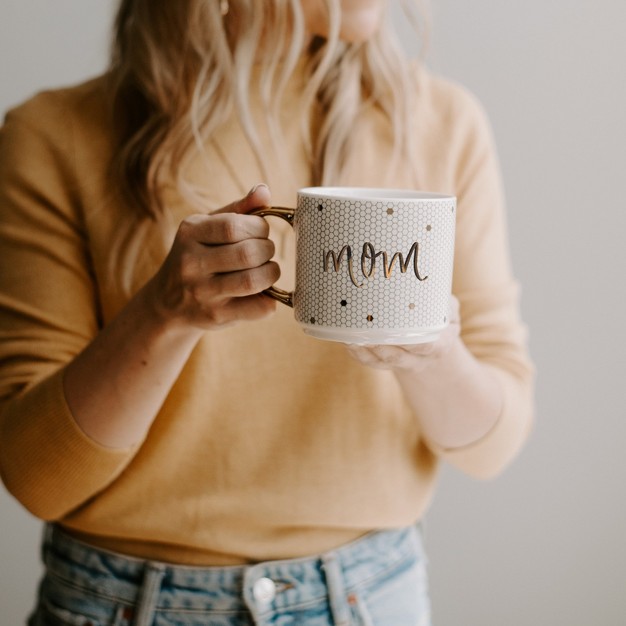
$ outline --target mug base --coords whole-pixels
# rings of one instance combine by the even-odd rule
[[[434,342],[442,331],[447,325],[433,329],[409,329],[405,328],[395,329],[341,328],[336,328],[305,324],[301,324],[304,333],[318,339],[356,345],[409,345]]]

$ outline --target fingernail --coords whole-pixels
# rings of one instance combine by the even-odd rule
[[[248,193],[247,196],[248,197],[252,196],[260,187],[264,187],[267,189],[269,189],[267,185],[264,183],[259,183],[252,187]]]

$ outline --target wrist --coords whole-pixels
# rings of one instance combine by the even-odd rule
[[[479,440],[494,427],[502,411],[502,390],[492,372],[470,352],[458,336],[452,342],[444,356],[433,360],[428,367],[418,371],[408,369],[395,371],[397,378],[420,424],[426,438],[442,449],[452,449],[467,446]]]
[[[180,307],[169,305],[163,295],[163,291],[160,286],[156,275],[137,293],[134,299],[140,316],[151,326],[156,334],[176,336],[180,339],[187,339],[196,343],[204,333],[203,329],[188,323],[184,316],[178,313]]]

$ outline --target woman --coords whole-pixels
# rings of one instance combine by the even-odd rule
[[[72,88],[43,93],[8,113],[0,135],[0,247],[4,265],[0,280],[0,465],[5,486],[35,515],[48,522],[44,550],[46,571],[31,624],[430,624],[424,559],[417,523],[427,510],[441,459],[480,479],[496,475],[516,455],[527,434],[532,414],[532,374],[509,261],[498,169],[488,125],[478,103],[462,89],[404,62],[385,21],[386,0],[190,0],[171,2],[122,0],[118,13],[111,68],[105,76]],[[298,187],[331,184],[419,188],[455,194],[458,199],[456,258],[450,325],[435,343],[415,346],[348,347],[305,337],[290,315],[261,293],[292,265],[293,235],[248,211],[267,204],[293,205]]]

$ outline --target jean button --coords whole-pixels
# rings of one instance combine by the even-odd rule
[[[262,577],[255,582],[252,590],[255,601],[261,605],[267,606],[272,602],[276,595],[276,585],[272,580],[266,577]]]

